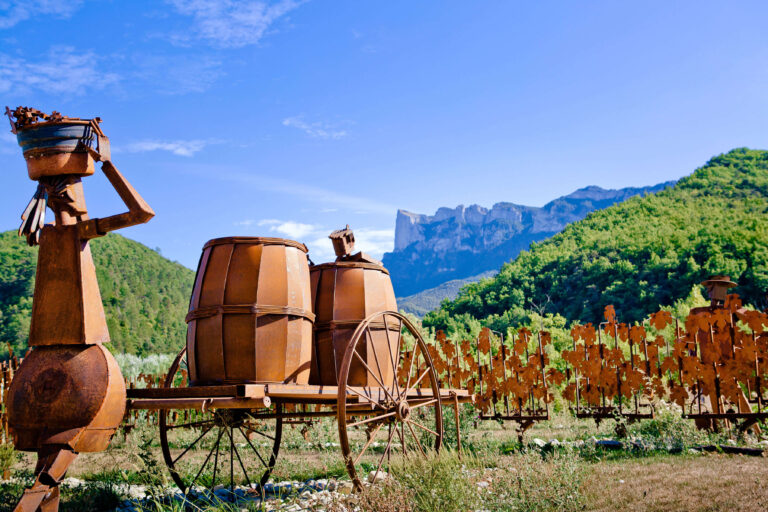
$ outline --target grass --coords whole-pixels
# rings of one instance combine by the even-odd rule
[[[709,433],[700,431],[673,410],[660,410],[656,418],[626,425],[627,449],[607,450],[593,445],[590,438],[615,438],[615,422],[609,419],[597,425],[592,420],[578,420],[566,413],[555,414],[551,420],[537,424],[526,435],[527,442],[518,445],[514,425],[483,421],[474,429],[470,411],[460,413],[465,452],[462,459],[448,449],[441,456],[404,462],[394,455],[388,470],[391,477],[355,496],[343,498],[330,509],[353,506],[365,511],[437,511],[444,512],[471,510],[514,511],[639,510],[648,511],[679,510],[713,511],[768,510],[768,462],[762,458],[709,454],[691,455],[688,449],[698,445],[732,442],[752,446],[767,438],[750,434],[740,439],[734,432]],[[87,485],[63,488],[61,511],[112,510],[125,498],[126,485],[142,485],[157,497],[170,482],[159,448],[156,427],[140,423],[128,436],[119,436],[107,452],[80,455],[67,475],[88,481]],[[318,420],[307,436],[300,425],[286,426],[273,481],[346,478],[334,420]],[[15,501],[32,478],[28,468],[34,467],[34,455],[4,451],[2,459],[13,465],[15,481],[0,483],[0,512],[13,509]],[[229,511],[260,510],[261,505],[219,503],[170,506],[159,497],[147,503],[147,510]],[[530,439],[558,440],[566,444],[545,450],[534,449]],[[447,446],[455,442],[452,412],[445,422]],[[175,442],[182,447],[186,441],[180,438]],[[363,463],[364,470],[371,470],[370,463]],[[632,448],[631,441],[644,448]],[[198,455],[205,457],[205,448]]]

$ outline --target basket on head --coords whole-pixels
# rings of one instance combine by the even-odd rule
[[[34,109],[19,107],[13,111],[6,107],[6,113],[11,121],[12,132],[16,134],[18,143],[22,148],[30,179],[35,180],[47,176],[69,175],[86,176],[94,174],[94,160],[87,148],[97,147],[100,154],[109,158],[109,141],[99,127],[100,118],[89,119],[69,118],[56,113],[48,115]]]

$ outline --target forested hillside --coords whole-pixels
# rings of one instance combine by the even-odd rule
[[[622,321],[635,321],[665,305],[688,296],[693,286],[712,274],[724,273],[741,284],[733,290],[749,302],[762,307],[768,287],[768,152],[741,148],[716,157],[674,186],[653,195],[632,198],[618,205],[592,213],[546,241],[534,244],[512,261],[504,265],[497,276],[467,285],[455,300],[443,302],[441,308],[427,315],[423,324],[450,331],[457,325],[478,320],[497,331],[524,321],[529,311],[539,308],[562,315],[570,321],[596,322],[602,320],[603,307],[613,303]]]
[[[184,344],[186,325],[184,321],[195,272],[177,263],[169,261],[156,252],[139,243],[115,234],[91,241],[93,256],[112,341],[109,348],[114,352],[125,352],[140,355],[177,352]],[[11,344],[17,353],[26,350],[33,293],[37,250],[26,245],[24,239],[9,231],[0,234],[0,355],[8,355],[7,343]]]

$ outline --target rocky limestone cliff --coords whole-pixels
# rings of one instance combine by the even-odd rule
[[[533,242],[545,239],[562,230],[567,224],[581,219],[594,210],[601,209],[639,194],[654,193],[675,183],[665,182],[654,186],[608,190],[595,186],[586,187],[552,201],[541,207],[533,207],[504,202],[495,204],[490,209],[477,205],[439,208],[433,216],[399,210],[397,214],[394,252],[384,254],[383,262],[391,273],[396,294],[400,296],[412,295],[450,280],[467,278],[491,270],[496,270],[505,262],[513,258]]]

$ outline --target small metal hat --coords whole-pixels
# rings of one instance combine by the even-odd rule
[[[729,288],[739,286],[736,282],[731,281],[729,276],[723,275],[715,275],[706,280],[700,284],[704,286],[723,285]]]

